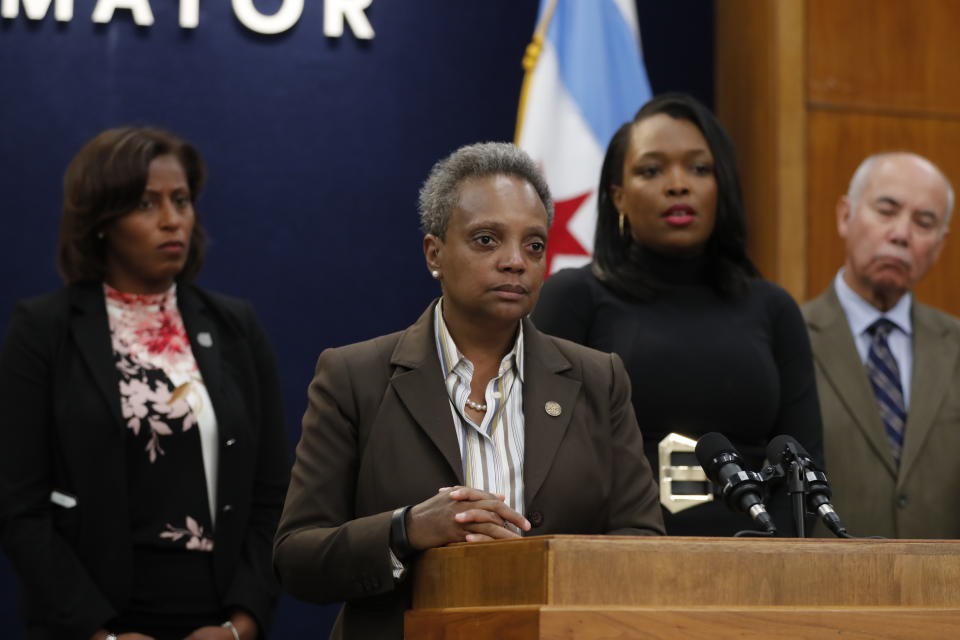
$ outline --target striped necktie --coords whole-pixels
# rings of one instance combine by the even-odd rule
[[[880,318],[867,329],[871,342],[866,364],[866,370],[879,406],[880,413],[891,448],[896,466],[899,467],[903,443],[905,423],[907,416],[898,364],[889,347],[887,337],[897,326],[887,318]]]

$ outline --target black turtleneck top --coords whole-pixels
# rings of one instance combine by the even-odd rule
[[[540,330],[605,352],[617,353],[623,360],[632,383],[632,400],[644,440],[645,451],[657,478],[659,470],[657,443],[672,431],[695,439],[712,431],[723,433],[740,452],[750,469],[760,471],[767,442],[780,433],[794,436],[818,462],[822,462],[822,429],[810,346],[800,311],[788,292],[761,278],[750,278],[745,295],[726,299],[705,282],[703,260],[649,255],[645,264],[663,287],[648,301],[638,301],[615,293],[596,277],[589,266],[559,271],[546,280],[532,319]],[[731,512],[718,500],[676,513],[663,512],[668,535],[728,536],[753,526],[748,516]],[[766,503],[782,535],[795,535],[788,496],[782,486]]]

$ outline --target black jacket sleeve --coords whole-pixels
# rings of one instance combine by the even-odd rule
[[[54,487],[55,468],[53,410],[53,373],[57,343],[66,333],[58,324],[65,322],[66,308],[61,319],[33,312],[22,302],[14,311],[7,336],[0,355],[0,406],[4,407],[0,431],[0,542],[20,580],[27,605],[27,620],[45,620],[55,637],[86,639],[117,613],[93,580],[71,546],[61,534],[61,527],[70,527],[74,512],[50,503],[51,492]]]

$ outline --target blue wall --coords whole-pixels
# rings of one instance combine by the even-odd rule
[[[153,26],[137,27],[128,11],[119,11],[108,25],[90,21],[97,0],[74,0],[74,18],[68,23],[55,22],[52,9],[44,20],[0,19],[0,219],[6,243],[0,258],[0,332],[15,300],[59,287],[54,261],[63,169],[82,144],[102,129],[123,124],[152,124],[171,129],[197,144],[209,164],[210,180],[198,207],[212,242],[199,284],[254,301],[279,357],[291,448],[295,445],[315,358],[322,349],[401,329],[414,320],[438,290],[424,268],[416,216],[416,194],[432,163],[464,143],[512,139],[521,75],[520,59],[534,27],[538,0],[374,0],[366,12],[376,37],[359,41],[348,28],[341,39],[323,36],[323,1],[309,0],[297,25],[278,36],[257,35],[239,22],[226,0],[202,2],[199,27],[189,30],[178,27],[178,2],[152,0]],[[713,103],[713,4],[711,0],[637,1],[647,66],[654,91],[684,90]],[[325,637],[334,610],[282,599],[274,638]],[[5,558],[0,557],[0,638],[18,638],[15,581]],[[256,7],[267,15],[280,7],[282,0],[257,0]]]

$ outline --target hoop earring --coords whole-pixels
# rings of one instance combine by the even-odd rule
[[[619,234],[621,237],[625,237],[625,216],[622,212],[618,212],[619,214],[619,218],[618,222],[619,228]]]

